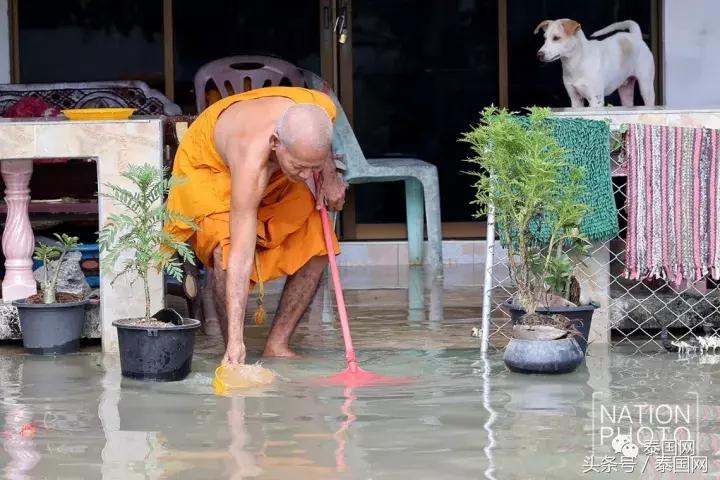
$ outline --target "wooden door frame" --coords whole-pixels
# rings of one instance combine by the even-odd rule
[[[340,46],[333,28],[336,15],[344,6],[347,10],[346,17],[348,30],[352,37],[352,0],[320,0],[319,16],[320,37],[321,75],[331,83],[332,88],[336,91],[348,118],[352,123],[353,113],[352,53],[351,42]],[[509,0],[498,0],[498,102],[500,106],[507,106],[509,101],[508,73],[508,16]],[[651,49],[656,59],[656,97],[664,104],[664,47],[663,43],[664,21],[664,0],[651,0]],[[174,37],[172,0],[163,0],[163,30],[165,93],[168,98],[174,99]],[[19,0],[9,0],[8,8],[9,22],[10,66],[10,78],[13,83],[20,83],[19,18]]]
[[[655,59],[656,80],[655,85],[657,103],[661,105],[665,105],[664,65],[665,61],[664,54],[664,0],[651,0],[651,50],[654,55]]]
[[[321,71],[319,72],[322,78],[328,82],[333,91],[337,91],[338,85],[339,84],[336,57],[337,59],[337,53],[336,36],[334,31],[334,27],[337,9],[335,0],[319,0],[319,15],[320,41],[319,49],[321,61]]]
[[[349,121],[353,122],[353,92],[352,9],[352,0],[319,0],[319,11],[321,76],[326,79],[337,94]],[[405,238],[405,224],[358,224],[356,214],[356,197],[352,188],[348,192],[346,206],[341,216],[341,226],[342,238],[346,240],[358,240],[381,237],[389,239]],[[508,35],[508,12],[510,0],[497,0],[498,48],[498,102],[500,106],[509,106]],[[656,59],[656,87],[657,97],[664,105],[664,50],[663,46],[664,22],[664,0],[651,0],[651,48]],[[163,35],[165,94],[169,99],[174,100],[175,67],[174,62],[174,33],[172,0],[163,0]],[[19,0],[9,0],[8,11],[9,18],[10,74],[12,83],[20,83],[19,8]],[[470,239],[483,229],[476,228],[479,222],[443,222],[443,230],[452,236],[467,234]],[[333,27],[338,14],[344,11],[349,35],[349,41],[341,46],[338,41],[338,36]]]
[[[346,24],[349,34],[349,40],[346,44],[340,45],[335,37],[334,43],[337,61],[338,83],[336,89],[340,102],[349,121],[353,124],[354,100],[352,32],[352,0],[336,0],[336,15],[344,13],[346,17]],[[341,234],[343,240],[407,239],[406,224],[402,223],[383,224],[379,223],[358,223],[356,213],[356,197],[354,189],[350,188],[347,193],[346,204],[341,216]],[[477,228],[476,222],[443,222],[444,231],[449,231],[449,235],[472,238],[481,231]],[[473,232],[468,235],[459,232]]]
[[[165,94],[171,101],[175,101],[175,63],[173,9],[172,0],[163,0],[163,26],[162,30],[163,40],[163,71],[165,90]]]
[[[355,210],[356,206],[353,188],[348,191],[346,206],[342,216],[342,234],[344,240],[391,239],[407,238],[405,224],[400,223],[382,224],[365,224],[357,223]],[[350,40],[346,44],[336,48],[338,63],[338,84],[336,88],[340,101],[351,123],[353,116],[353,100],[352,0],[336,0],[339,9],[346,5],[347,11],[347,24]],[[497,0],[498,50],[498,105],[505,107],[509,105],[509,64],[508,17],[510,0]],[[656,87],[657,97],[664,105],[664,78],[663,37],[664,27],[663,18],[664,0],[651,0],[651,49],[656,59]],[[442,222],[443,236],[458,238],[475,238],[479,235],[484,235],[484,224],[480,222]],[[337,46],[337,41],[333,43]]]
[[[342,227],[341,231],[343,240],[372,240],[385,239],[390,240],[407,238],[406,223],[358,223],[356,215],[356,196],[353,188],[349,188],[347,196],[346,205],[341,215]],[[345,6],[350,40],[344,45],[340,45],[337,51],[339,82],[337,93],[342,106],[352,125],[353,119],[353,61],[352,38],[352,0],[337,0],[338,14]],[[500,105],[505,107],[508,103],[507,15],[508,0],[498,0],[498,89]],[[442,222],[443,238],[479,238],[484,236],[485,227],[483,222]]]
[[[9,22],[10,64],[10,78],[12,83],[19,83],[20,75],[19,33],[19,21],[18,17],[19,9],[18,0],[10,0],[8,7]]]

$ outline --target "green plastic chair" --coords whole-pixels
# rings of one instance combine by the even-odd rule
[[[405,185],[408,241],[408,260],[410,265],[419,265],[424,264],[436,271],[442,271],[442,241],[439,186],[437,168],[432,164],[413,158],[366,159],[349,122],[335,94],[325,81],[314,73],[301,69],[305,75],[307,87],[326,93],[333,99],[338,110],[334,128],[333,148],[335,152],[344,156],[345,180],[351,184],[403,181]],[[424,231],[425,221],[427,226],[428,251],[424,252]]]

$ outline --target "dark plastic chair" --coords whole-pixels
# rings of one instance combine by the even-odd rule
[[[198,113],[204,110],[207,106],[206,91],[208,83],[212,82],[222,97],[263,87],[283,85],[292,86],[305,86],[303,73],[293,64],[277,58],[261,56],[233,56],[214,60],[200,67],[194,78],[194,86]]]

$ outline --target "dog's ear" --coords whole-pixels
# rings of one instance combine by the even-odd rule
[[[576,21],[572,20],[565,20],[562,24],[566,35],[568,36],[572,36],[576,34],[577,32],[581,27],[580,23]]]
[[[552,20],[544,20],[536,27],[533,33],[536,34],[542,29],[544,32],[552,22]]]

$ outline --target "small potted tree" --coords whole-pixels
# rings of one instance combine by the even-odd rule
[[[125,212],[110,215],[107,222],[99,232],[99,245],[104,273],[114,274],[113,285],[121,276],[132,275],[132,282],[141,279],[144,288],[145,312],[143,317],[117,320],[112,324],[117,328],[120,353],[122,374],[126,377],[159,381],[172,381],[184,379],[190,372],[196,332],[201,323],[196,319],[181,318],[176,312],[165,309],[151,316],[150,308],[150,290],[148,280],[151,269],[166,273],[182,282],[182,262],[194,263],[193,253],[187,244],[174,240],[163,228],[162,224],[171,219],[178,219],[194,227],[192,220],[167,210],[166,197],[171,186],[177,182],[177,178],[167,178],[165,172],[149,165],[129,166],[122,174],[134,187],[135,192],[113,184],[104,184],[108,191],[102,196],[115,202],[124,208]],[[119,265],[119,273],[114,269]]]
[[[34,259],[42,262],[42,279],[40,283],[40,292],[26,299],[14,301],[13,305],[18,309],[24,347],[27,352],[38,354],[58,354],[78,351],[82,329],[85,319],[85,307],[89,301],[79,295],[56,291],[62,264],[68,252],[78,247],[78,237],[72,237],[65,234],[55,234],[57,244],[37,243],[34,254]]]
[[[548,120],[550,109],[532,107],[526,118],[490,106],[483,111],[480,124],[462,137],[462,141],[469,143],[476,156],[468,160],[481,168],[471,173],[477,177],[475,204],[479,206],[478,215],[486,214],[489,206],[493,205],[501,243],[506,250],[510,276],[516,286],[516,294],[505,303],[513,322],[513,336],[505,352],[505,362],[512,371],[559,373],[574,370],[584,357],[593,312],[598,306],[592,303],[582,305],[580,287],[576,277],[577,269],[587,255],[590,244],[578,226],[589,208],[581,202],[583,170],[565,163],[566,153],[554,138]]]

